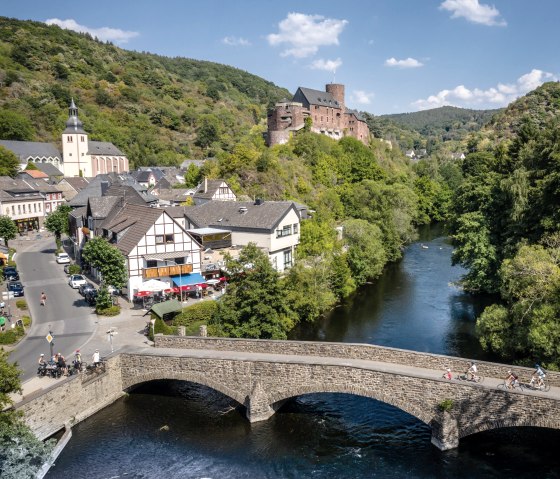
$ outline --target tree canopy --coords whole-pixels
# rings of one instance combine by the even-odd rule
[[[0,238],[3,238],[6,246],[8,246],[9,240],[15,239],[17,235],[18,231],[17,227],[14,221],[8,216],[4,215],[5,216],[0,216]]]
[[[121,288],[127,283],[127,272],[125,264],[125,258],[121,252],[114,246],[108,243],[107,240],[101,237],[95,237],[87,242],[82,251],[82,257],[89,265],[98,270],[101,274],[103,286],[113,286],[116,288]]]
[[[20,170],[20,164],[18,159],[16,155],[11,151],[7,149],[0,145],[0,176],[9,176],[14,178]]]

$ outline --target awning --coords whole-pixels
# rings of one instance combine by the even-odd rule
[[[206,283],[204,277],[199,273],[192,273],[188,274],[171,276],[172,281],[178,286],[182,286],[200,284]]]
[[[177,313],[182,311],[182,305],[177,299],[174,299],[155,304],[151,307],[150,311],[160,318],[163,319],[165,315],[172,313]]]

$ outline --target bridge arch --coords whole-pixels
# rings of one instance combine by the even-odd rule
[[[123,381],[123,389],[127,391],[136,386],[148,382],[158,380],[177,380],[191,382],[213,389],[234,400],[244,407],[246,395],[233,390],[222,383],[215,381],[208,377],[187,371],[175,372],[177,371],[155,371],[151,373],[147,373],[136,376],[129,377],[126,381]]]
[[[459,438],[463,438],[478,433],[502,428],[519,427],[533,427],[553,429],[560,429],[560,420],[540,418],[533,420],[525,418],[517,418],[513,419],[509,418],[507,419],[499,419],[492,421],[486,421],[483,423],[460,428],[459,433]]]
[[[401,398],[397,397],[393,394],[387,394],[381,391],[368,389],[357,387],[343,387],[332,384],[330,385],[322,385],[325,387],[318,387],[314,385],[299,386],[290,388],[269,396],[270,406],[274,409],[275,404],[297,396],[322,393],[341,393],[365,397],[379,401],[397,408],[409,414],[424,423],[430,426],[436,411],[431,411],[428,406],[424,409],[413,406],[412,401],[407,401],[406,398]]]

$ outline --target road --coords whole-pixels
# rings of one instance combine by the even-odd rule
[[[37,360],[40,353],[44,353],[48,358],[50,350],[46,337],[50,328],[54,336],[54,352],[60,352],[71,361],[75,350],[85,344],[95,331],[97,318],[92,308],[88,306],[76,290],[71,289],[67,283],[67,277],[63,270],[63,266],[56,263],[54,253],[56,247],[53,237],[33,241],[24,251],[16,255],[16,261],[21,280],[25,289],[25,295],[32,318],[32,325],[27,335],[10,354],[10,361],[16,361],[23,371],[22,381],[35,377]],[[42,290],[47,294],[47,303],[44,307],[39,304]]]

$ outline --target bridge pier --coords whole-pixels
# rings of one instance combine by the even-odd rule
[[[267,420],[276,412],[270,405],[268,397],[261,385],[260,380],[254,383],[250,396],[248,396],[245,404],[247,410],[246,415],[250,423]]]
[[[457,448],[459,444],[459,433],[458,422],[456,418],[446,411],[439,411],[436,417],[431,421],[432,434],[431,443],[439,449],[443,451],[451,449]]]

